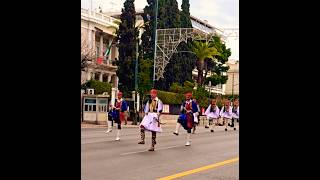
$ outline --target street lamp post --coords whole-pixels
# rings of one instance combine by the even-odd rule
[[[232,99],[234,99],[234,73],[232,73]]]
[[[209,84],[209,100],[211,97],[211,82],[210,80],[208,86]]]
[[[134,119],[133,124],[136,125],[137,123],[137,99],[138,83],[138,79],[137,81],[138,77],[137,78],[138,74],[138,58],[139,54],[138,50],[139,40],[140,40],[138,37],[136,45],[136,54],[135,69],[135,86],[134,101]]]
[[[158,0],[156,0],[155,13],[154,29],[154,60],[153,75],[153,86],[152,86],[154,89],[155,79],[155,66],[156,50],[157,34],[157,24],[158,8]]]

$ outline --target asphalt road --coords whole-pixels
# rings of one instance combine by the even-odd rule
[[[100,128],[92,128],[82,129],[81,142],[81,180],[141,180],[170,179],[169,176],[184,172],[184,176],[176,179],[189,180],[193,179],[202,180],[232,180],[239,179],[239,161],[227,162],[226,161],[239,157],[239,130],[235,130],[224,131],[224,127],[216,127],[214,134],[203,127],[198,127],[196,134],[191,134],[191,146],[185,146],[186,131],[181,127],[179,137],[172,134],[174,127],[163,127],[163,132],[157,134],[157,142],[154,153],[147,151],[151,143],[151,133],[146,131],[146,144],[143,145],[137,144],[140,139],[140,133],[138,128],[123,128],[121,134],[121,141],[115,141],[116,131],[115,126],[113,130],[109,135],[104,133],[106,129]],[[193,173],[188,170],[195,170]]]

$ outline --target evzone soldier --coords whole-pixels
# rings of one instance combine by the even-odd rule
[[[109,110],[107,114],[108,118],[107,123],[107,131],[105,132],[106,134],[112,131],[113,123],[113,108],[111,107],[113,107],[111,103],[110,102],[109,109]]]
[[[118,97],[115,101],[115,103],[113,107],[112,114],[112,118],[114,121],[114,122],[118,124],[116,139],[114,140],[118,141],[120,140],[121,122],[122,121],[123,121],[125,111],[127,111],[127,105],[126,101],[122,98],[122,92],[119,91],[118,93]],[[105,133],[108,133],[112,131],[111,126],[111,121],[108,121],[108,131]]]
[[[232,122],[234,125],[235,121],[238,123],[239,123],[239,100],[237,99],[235,99],[232,109]],[[236,129],[235,126],[234,129]]]
[[[220,115],[223,119],[225,126],[225,131],[229,130],[228,129],[229,124],[231,123],[232,115],[232,108],[230,104],[230,101],[229,100],[225,100],[224,106],[221,108]],[[236,130],[235,127],[234,130]]]
[[[160,125],[160,119],[159,119],[163,109],[163,104],[161,100],[157,97],[157,90],[153,89],[150,91],[151,97],[149,100],[146,104],[145,109],[144,108],[145,115],[140,125],[141,141],[137,144],[145,144],[145,132],[146,130],[151,132],[152,134],[152,143],[150,148],[149,151],[154,151],[154,147],[156,143],[156,133],[158,132],[162,132],[162,129]]]
[[[206,111],[205,110],[205,114],[209,123],[211,133],[212,132],[214,132],[214,127],[217,123],[218,125],[218,120],[220,115],[220,111],[217,105],[216,104],[216,99],[212,99],[210,104]]]
[[[196,101],[196,99],[193,99],[193,101],[197,104],[198,112],[199,113],[195,113],[194,116],[194,123],[193,130],[192,134],[195,134],[196,126],[198,126],[199,122],[199,115],[200,109],[199,105]]]
[[[198,114],[198,109],[197,104],[193,101],[191,100],[192,94],[191,92],[188,92],[184,95],[186,96],[186,100],[182,103],[181,108],[181,113],[177,121],[176,128],[173,134],[178,135],[179,135],[179,130],[181,125],[186,130],[187,130],[186,142],[185,146],[189,146],[191,145],[191,141],[190,137],[191,133],[191,129],[193,128],[194,120],[194,116],[197,116]]]

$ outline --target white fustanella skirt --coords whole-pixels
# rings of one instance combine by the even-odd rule
[[[145,129],[145,130],[158,132],[162,132],[162,129],[158,121],[157,122],[158,117],[157,113],[148,113],[148,115],[145,115],[141,123],[140,122],[140,126],[142,125]]]

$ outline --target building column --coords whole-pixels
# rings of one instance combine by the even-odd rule
[[[92,32],[91,27],[89,24],[88,35],[88,41],[89,49],[93,48],[92,47]]]
[[[95,36],[95,30],[92,30],[92,51],[95,52],[96,52],[96,44],[95,41],[96,43]],[[95,54],[95,53],[94,52],[94,54]]]
[[[118,84],[119,80],[118,76],[116,76],[115,80],[114,84],[115,82],[115,87],[118,88]]]
[[[119,53],[118,49],[119,48],[115,47],[115,58],[120,59],[118,57]]]
[[[91,71],[88,71],[86,75],[87,76],[87,80],[88,82],[91,78]]]
[[[222,84],[222,93],[225,94],[226,92],[225,93],[226,88],[226,84]]]
[[[99,81],[102,82],[103,82],[103,73],[101,72],[99,76]]]
[[[99,57],[103,57],[103,36],[101,32],[100,39],[100,50]]]
[[[111,95],[111,104],[114,105],[115,104],[116,94],[118,89],[116,88],[112,88]]]
[[[91,78],[93,81],[95,78],[95,72],[91,72],[92,75]]]
[[[111,74],[108,74],[108,77],[107,82],[110,83],[111,79]]]

